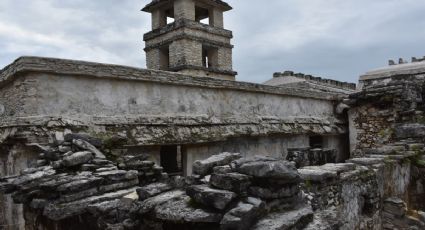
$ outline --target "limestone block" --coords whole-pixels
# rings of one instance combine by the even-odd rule
[[[77,152],[63,158],[63,165],[67,167],[71,167],[74,166],[81,165],[90,161],[90,160],[94,158],[94,154],[92,152],[88,151],[84,151],[80,152]]]
[[[215,187],[220,189],[229,190],[239,194],[246,194],[250,185],[251,185],[250,178],[249,176],[243,174],[235,173],[227,173],[225,174],[212,174],[210,180],[210,184]]]
[[[236,194],[233,192],[228,191],[224,190],[213,189],[209,187],[206,185],[195,185],[187,188],[186,193],[193,199],[197,202],[206,206],[222,210],[226,208],[228,204],[236,198]]]
[[[237,153],[229,153],[225,152],[227,153],[223,153],[216,155],[214,155],[209,158],[204,160],[196,161],[193,164],[193,173],[196,174],[203,176],[212,173],[213,168],[217,166],[221,166],[230,164],[232,161],[241,158],[241,154]]]

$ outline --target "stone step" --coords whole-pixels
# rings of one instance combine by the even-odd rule
[[[381,163],[383,162],[383,159],[381,158],[368,158],[364,157],[366,158],[353,158],[346,161],[348,163],[354,163],[359,165],[368,166]]]

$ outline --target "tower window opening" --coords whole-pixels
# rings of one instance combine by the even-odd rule
[[[153,29],[158,29],[163,27],[170,23],[174,22],[174,11],[173,7],[169,7],[171,8],[164,8],[158,9],[153,12],[152,13],[152,25]]]
[[[175,21],[174,18],[170,17],[167,17],[167,24],[170,24],[174,22]]]
[[[160,58],[159,56],[160,61],[159,66],[160,64],[160,70],[167,70],[169,69],[170,57],[169,46],[165,46],[161,48],[160,47],[159,53],[160,51]]]
[[[210,13],[209,9],[198,6],[196,6],[195,9],[195,20],[200,23],[205,24],[211,25],[210,14]]]
[[[166,24],[170,24],[174,22],[175,21],[174,16],[174,8],[171,8],[166,10],[165,9],[164,14],[166,18]]]
[[[202,61],[203,67],[210,68],[216,68],[218,64],[218,48],[206,46],[204,45],[202,49]]]

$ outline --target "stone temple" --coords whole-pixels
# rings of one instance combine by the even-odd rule
[[[390,66],[366,72],[360,78],[358,85],[290,71],[274,73],[272,79],[260,84],[237,81],[232,65],[232,32],[225,29],[224,13],[232,9],[230,5],[220,0],[152,0],[142,10],[152,15],[152,30],[144,35],[147,69],[62,59],[35,57],[21,57],[0,71],[0,229],[124,229],[183,230],[202,229],[243,230],[324,229],[425,229],[425,58],[412,58],[411,64],[403,60],[389,62]]]

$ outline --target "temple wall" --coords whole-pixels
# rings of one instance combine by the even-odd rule
[[[15,117],[34,116],[66,116],[77,117],[83,115],[110,116],[140,115],[153,116],[173,116],[182,115],[193,116],[206,115],[220,119],[232,117],[238,117],[247,119],[259,117],[275,116],[280,118],[295,117],[332,117],[334,107],[332,101],[307,98],[284,96],[234,90],[205,88],[180,85],[161,84],[149,82],[131,81],[91,78],[79,76],[69,76],[33,73],[26,76],[28,82],[32,82],[31,88],[34,94],[24,95],[26,99],[32,98],[31,103],[22,103],[15,108],[8,106],[4,100],[6,110]],[[17,92],[18,97],[22,94]]]

